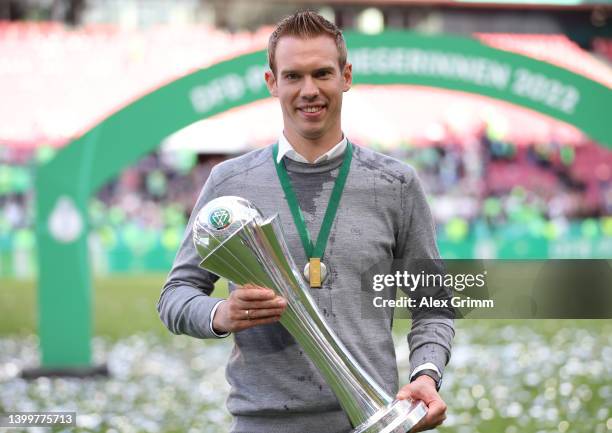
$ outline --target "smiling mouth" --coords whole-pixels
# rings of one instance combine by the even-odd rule
[[[309,114],[316,114],[321,112],[327,106],[323,105],[313,105],[311,106],[299,107],[298,110],[304,113]]]

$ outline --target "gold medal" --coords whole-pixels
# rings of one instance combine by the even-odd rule
[[[321,258],[311,258],[309,262],[305,265],[303,273],[305,278],[310,284],[310,288],[319,288],[322,286],[322,282],[326,279],[327,275],[327,269],[325,264],[319,260]]]

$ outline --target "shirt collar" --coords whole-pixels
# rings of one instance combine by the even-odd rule
[[[288,158],[298,162],[310,164],[310,162],[296,151],[286,138],[283,133],[281,133],[278,142],[278,147],[277,164],[282,160],[283,156],[287,156]],[[347,140],[343,133],[343,139],[324,154],[315,159],[315,160],[312,164],[323,162],[331,159],[340,155],[345,151],[347,144]]]

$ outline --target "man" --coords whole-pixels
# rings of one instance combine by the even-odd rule
[[[268,52],[270,70],[264,75],[270,93],[279,99],[283,115],[284,129],[277,144],[219,164],[212,172],[195,206],[184,240],[160,297],[158,310],[163,321],[173,333],[190,335],[197,338],[219,338],[234,333],[234,346],[226,371],[231,388],[227,404],[234,418],[232,433],[336,433],[349,431],[352,426],[322,377],[291,336],[278,322],[287,302],[269,289],[252,286],[234,287],[227,300],[210,297],[217,277],[198,268],[200,260],[192,243],[191,229],[194,217],[202,206],[214,198],[225,195],[239,195],[254,203],[265,216],[279,213],[289,248],[296,263],[308,265],[304,275],[315,279],[314,266],[323,273],[321,287],[311,280],[311,292],[327,321],[360,364],[390,394],[424,401],[430,411],[414,431],[428,430],[444,421],[446,407],[436,390],[449,357],[454,330],[451,319],[415,318],[408,340],[411,348],[412,382],[399,389],[397,369],[391,331],[392,317],[384,313],[371,311],[359,300],[362,265],[397,258],[438,258],[432,219],[417,177],[411,168],[395,160],[349,143],[341,130],[342,95],[352,86],[352,67],[347,61],[346,44],[337,27],[314,12],[299,12],[281,21],[270,38]],[[317,236],[323,230],[329,231],[328,236]]]

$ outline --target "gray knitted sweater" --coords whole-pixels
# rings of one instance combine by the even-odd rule
[[[438,258],[433,223],[423,191],[413,169],[400,161],[354,145],[353,161],[336,217],[331,230],[324,258],[331,272],[321,289],[310,289],[325,318],[360,364],[392,396],[398,389],[398,375],[391,330],[392,316],[389,311],[374,308],[362,295],[361,273],[364,268],[390,258]],[[226,403],[234,418],[232,433],[336,433],[349,431],[351,427],[337,400],[319,373],[288,332],[279,323],[251,328],[234,334],[234,346],[225,372],[232,389]],[[216,165],[196,203],[182,243],[159,300],[158,309],[161,319],[171,332],[201,338],[217,338],[210,330],[210,312],[220,300],[211,295],[217,277],[197,267],[200,261],[192,242],[192,220],[203,205],[214,198],[225,195],[241,196],[253,202],[266,217],[279,212],[288,246],[296,262],[302,266],[307,260],[274,167],[271,146]],[[316,238],[343,157],[316,164],[305,164],[283,158],[312,239]],[[437,318],[414,319],[409,337],[411,368],[427,362],[433,362],[441,372],[448,361],[454,332],[452,320]]]

